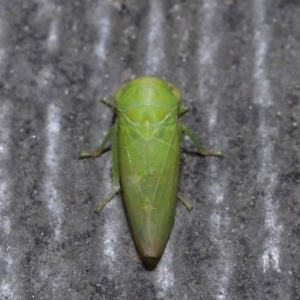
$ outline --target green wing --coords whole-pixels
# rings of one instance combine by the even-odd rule
[[[177,199],[177,191],[179,167],[181,132],[177,119],[171,113],[161,124],[153,124],[137,125],[131,122],[126,116],[120,117],[118,131],[119,158],[121,183],[128,217],[136,245],[142,257],[150,257],[159,258],[163,251],[173,225],[174,215]]]

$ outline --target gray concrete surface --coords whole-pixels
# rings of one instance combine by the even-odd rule
[[[242,300],[265,299],[300,300],[300,172],[299,168],[300,132],[300,1],[294,0],[229,0],[153,1],[83,0],[78,1],[48,0],[1,0],[0,8],[0,299],[169,299]],[[180,190],[195,208],[190,214],[180,202],[177,207],[175,224],[167,247],[158,267],[152,273],[144,269],[137,255],[127,223],[120,194],[98,216],[93,214],[94,207],[111,189],[109,152],[99,159],[79,162],[75,158],[80,150],[95,148],[114,120],[111,111],[97,101],[102,97],[111,97],[117,87],[128,80],[141,75],[152,75],[166,79],[180,87],[184,96],[184,104],[192,109],[181,121],[192,128],[207,148],[223,151],[227,159],[203,158],[183,153]],[[185,148],[194,151],[193,145],[184,139]]]

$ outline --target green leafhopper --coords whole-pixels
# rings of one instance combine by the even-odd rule
[[[80,159],[100,156],[109,140],[112,139],[112,164],[113,190],[103,202],[94,210],[98,214],[104,206],[122,189],[124,202],[133,238],[139,254],[145,266],[152,268],[156,266],[163,252],[169,237],[173,224],[177,199],[183,202],[190,211],[192,207],[177,193],[182,134],[187,134],[193,142],[201,155],[222,157],[221,152],[207,152],[189,129],[178,121],[178,117],[184,114],[189,109],[180,106],[181,94],[178,88],[163,80],[153,77],[142,77],[133,80],[122,86],[117,90],[114,96],[114,105],[102,100],[106,104],[111,107],[118,118],[107,134],[97,150],[93,152],[81,152],[79,156]]]

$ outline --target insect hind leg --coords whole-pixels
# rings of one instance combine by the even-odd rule
[[[104,208],[106,204],[108,204],[119,191],[120,190],[119,188],[115,188],[109,195],[106,199],[101,202],[95,209],[94,212],[97,214],[99,214],[103,208]]]
[[[189,204],[187,200],[185,198],[178,194],[177,196],[180,201],[185,205],[189,212],[190,211],[193,209],[193,206]]]

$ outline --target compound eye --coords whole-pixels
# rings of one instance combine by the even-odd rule
[[[175,86],[171,84],[169,84],[168,87],[169,91],[175,96],[178,102],[182,101],[181,100],[181,94],[178,88]]]
[[[127,89],[127,85],[125,83],[124,85],[117,89],[116,93],[115,91],[114,99],[115,103],[117,103],[119,99],[122,95]]]

